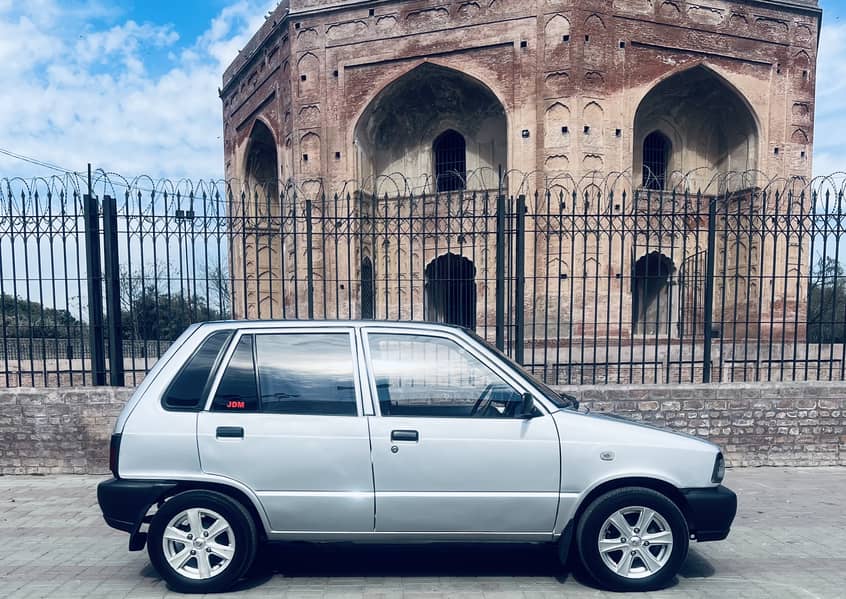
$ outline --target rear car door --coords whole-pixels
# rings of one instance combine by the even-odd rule
[[[556,425],[551,415],[539,409],[532,419],[518,417],[523,388],[462,338],[445,332],[375,328],[365,329],[365,343],[372,396],[376,398],[377,415],[370,422],[376,502],[376,531],[383,532],[456,533],[519,533],[550,534],[554,527],[559,497],[560,473],[560,447]]]
[[[250,487],[262,502],[274,531],[333,533],[372,531],[374,524],[374,498],[367,418],[363,416],[353,330],[346,327],[319,329],[246,330],[239,333],[232,343],[214,384],[208,408],[198,416],[198,443],[202,468],[205,472],[234,479]]]

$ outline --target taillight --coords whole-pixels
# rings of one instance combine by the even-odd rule
[[[121,434],[112,434],[110,442],[109,461],[109,469],[115,478],[119,478],[118,471],[118,464]]]
[[[725,473],[725,461],[723,456],[721,452],[716,455],[714,467],[712,473],[712,477],[711,481],[714,483],[720,483],[723,481]]]

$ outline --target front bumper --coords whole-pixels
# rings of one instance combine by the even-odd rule
[[[98,502],[106,522],[110,527],[130,533],[130,550],[142,549],[147,535],[139,532],[149,508],[178,485],[172,482],[117,479],[113,478],[100,483],[97,488]]]
[[[682,490],[688,509],[686,514],[690,531],[697,541],[713,541],[725,539],[728,535],[737,510],[737,498],[736,493],[721,485],[717,487],[689,489]]]

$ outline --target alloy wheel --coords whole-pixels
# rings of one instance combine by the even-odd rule
[[[654,575],[664,567],[672,555],[673,543],[673,533],[666,519],[653,509],[641,506],[632,506],[617,510],[608,517],[600,529],[598,541],[599,553],[604,564],[615,574],[628,579],[639,579]]]
[[[197,580],[204,580],[217,576],[229,566],[235,554],[235,537],[229,523],[223,516],[213,510],[201,508],[190,508],[180,512],[170,520],[163,533],[162,543],[165,560],[174,571],[187,578]]]

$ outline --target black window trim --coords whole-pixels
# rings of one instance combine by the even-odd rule
[[[356,415],[321,415],[321,417],[352,418],[360,418],[367,415],[364,408],[364,396],[362,390],[362,370],[364,363],[358,352],[358,346],[356,328],[351,326],[306,327],[296,326],[294,327],[278,327],[237,329],[228,341],[227,349],[219,355],[220,363],[216,364],[217,369],[210,379],[210,384],[202,411],[220,413],[212,410],[212,404],[220,384],[223,375],[233,356],[241,337],[247,335],[278,334],[345,334],[349,336],[353,375],[354,390],[356,398]],[[274,413],[266,413],[261,411],[261,399],[257,366],[255,338],[253,344],[253,368],[256,384],[259,406],[257,411],[240,412],[244,414],[257,414],[266,415]],[[278,416],[291,416],[296,414],[274,414]]]
[[[188,358],[184,360],[177,373],[172,377],[160,398],[160,404],[164,410],[171,412],[200,412],[204,410],[208,402],[212,385],[216,381],[223,357],[227,355],[236,330],[232,329],[218,329],[209,331],[196,346]],[[194,406],[184,408],[169,406],[166,401],[171,389],[203,346],[212,336],[221,332],[228,333],[228,337],[221,346],[213,362],[200,397],[200,401]]]

